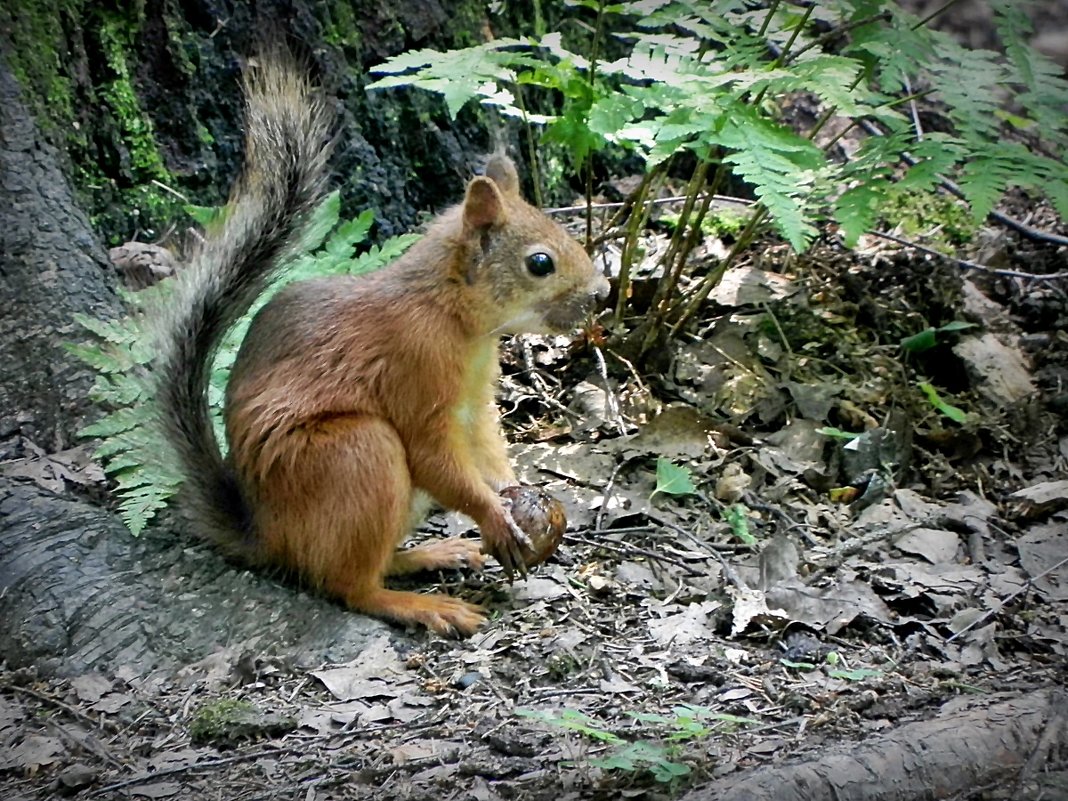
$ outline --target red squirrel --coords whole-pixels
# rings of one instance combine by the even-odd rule
[[[568,332],[606,296],[609,287],[582,247],[557,224],[521,198],[515,165],[504,155],[491,156],[483,175],[470,179],[462,202],[437,216],[422,238],[394,263],[367,277],[340,276],[295,282],[276,294],[255,316],[235,362],[226,392],[224,416],[229,452],[224,458],[213,434],[206,394],[212,358],[224,333],[251,306],[298,244],[310,216],[325,191],[332,122],[324,100],[291,58],[262,57],[246,74],[246,155],[220,227],[211,233],[179,276],[177,293],[160,322],[159,397],[163,429],[178,453],[185,478],[179,501],[201,534],[244,562],[286,567],[354,610],[445,634],[470,635],[486,620],[481,607],[446,595],[397,591],[384,587],[385,578],[427,569],[482,566],[485,554],[494,555],[510,576],[522,567],[523,536],[497,492],[516,483],[494,404],[500,335],[521,332]],[[470,516],[479,526],[481,542],[456,537],[399,548],[433,502]]]

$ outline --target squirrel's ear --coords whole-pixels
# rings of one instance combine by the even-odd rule
[[[494,181],[503,193],[519,197],[519,180],[516,166],[510,158],[502,153],[498,152],[491,156],[485,167],[485,175]]]
[[[465,229],[483,229],[498,223],[502,218],[504,213],[503,202],[499,188],[493,180],[485,177],[476,177],[469,182],[463,206],[463,220]]]

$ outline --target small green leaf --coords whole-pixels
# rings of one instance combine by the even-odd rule
[[[696,493],[696,487],[693,482],[691,472],[688,468],[676,466],[662,457],[658,457],[656,471],[656,487],[653,494],[662,493],[670,495],[687,495]]]
[[[937,343],[936,333],[934,328],[928,328],[901,341],[901,347],[908,352],[919,353],[929,350],[935,347]]]
[[[757,540],[749,531],[747,509],[743,504],[734,504],[725,508],[723,513],[725,521],[727,522],[735,536],[744,543],[748,545],[756,544]]]
[[[855,433],[844,431],[836,427],[822,427],[815,430],[817,433],[828,437],[850,441],[862,435],[859,433]]]
[[[815,664],[807,662],[801,662],[785,659],[781,659],[780,662],[783,666],[794,669],[808,671],[815,670],[817,666]]]
[[[924,392],[932,406],[945,416],[954,421],[962,424],[967,421],[967,413],[958,407],[952,405],[943,400],[935,388],[929,382],[921,382],[917,385]]]
[[[198,223],[203,229],[209,229],[220,223],[225,219],[227,206],[201,206],[193,204],[184,204],[182,207],[184,211]]]
[[[930,327],[901,341],[901,345],[904,350],[915,353],[920,353],[931,349],[936,346],[939,333],[953,333],[977,327],[975,323],[959,320],[955,320],[937,328]]]

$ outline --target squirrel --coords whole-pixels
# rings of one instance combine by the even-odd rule
[[[225,396],[224,419],[229,451],[224,458],[213,432],[207,397],[212,359],[223,335],[252,305],[291,255],[325,190],[334,119],[319,91],[290,56],[276,54],[251,62],[245,77],[245,160],[219,228],[209,233],[178,278],[177,291],[159,318],[158,395],[162,428],[185,477],[178,503],[202,535],[245,564],[282,566],[356,611],[448,635],[468,636],[486,621],[482,607],[442,594],[424,594],[386,589],[384,579],[427,569],[483,566],[485,555],[494,555],[508,575],[526,572],[521,550],[526,541],[497,492],[516,483],[493,399],[500,374],[498,350],[501,335],[522,332],[561,333],[574,329],[608,293],[609,283],[567,231],[522,199],[515,164],[500,152],[467,184],[463,202],[437,215],[422,238],[393,263],[370,275],[328,277],[291,283],[272,297],[254,317],[234,363]],[[480,531],[480,542],[457,537],[399,548],[430,507],[432,501],[473,518]]]

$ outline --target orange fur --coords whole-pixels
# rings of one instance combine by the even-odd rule
[[[479,607],[440,594],[426,595],[384,589],[384,577],[431,568],[482,565],[482,552],[496,556],[508,571],[521,567],[515,526],[496,492],[515,481],[494,404],[500,334],[519,331],[564,331],[575,324],[608,289],[583,250],[555,223],[520,198],[514,167],[505,157],[493,157],[485,176],[471,180],[463,203],[440,216],[418,243],[393,265],[371,276],[321,279],[290,285],[257,314],[235,364],[227,392],[225,419],[231,462],[252,517],[258,551],[265,560],[292,568],[356,610],[444,633],[470,634],[485,620]],[[481,531],[481,551],[470,541],[446,540],[399,551],[425,495],[474,519]],[[525,263],[530,253],[549,253],[556,268],[550,275],[533,275]]]

